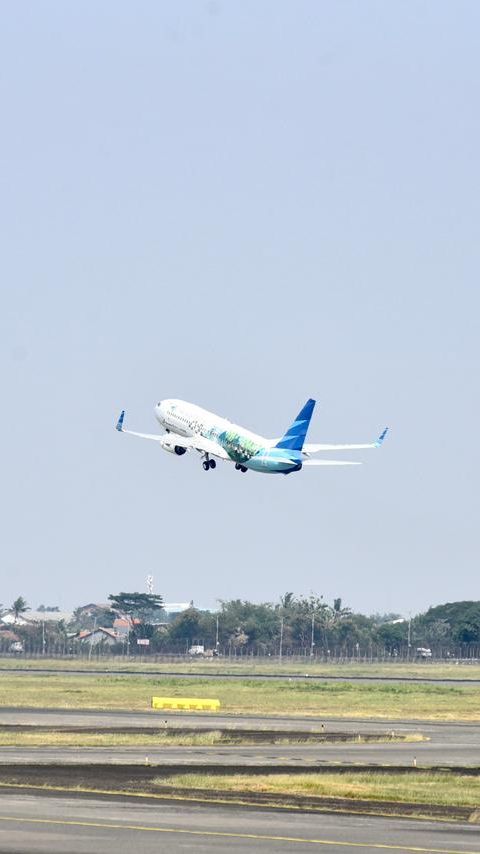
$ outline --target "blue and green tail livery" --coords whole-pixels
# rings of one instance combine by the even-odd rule
[[[316,401],[310,398],[302,409],[293,423],[279,442],[275,446],[280,449],[302,451],[306,436],[310,423]]]

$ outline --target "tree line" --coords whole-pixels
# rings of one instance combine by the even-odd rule
[[[366,615],[354,612],[337,597],[331,604],[317,595],[303,596],[288,592],[276,603],[255,603],[239,599],[219,602],[218,611],[202,611],[192,607],[175,616],[165,614],[162,595],[122,592],[108,596],[110,604],[82,606],[75,610],[69,623],[49,621],[46,609],[44,622],[23,626],[15,622],[10,628],[27,646],[60,647],[67,651],[74,651],[79,632],[112,627],[116,619],[121,618],[126,626],[113,651],[133,653],[144,651],[145,647],[137,648],[137,639],[148,640],[148,650],[153,653],[184,654],[193,646],[202,647],[211,654],[232,655],[308,655],[323,658],[345,656],[414,656],[416,650],[428,648],[440,656],[457,655],[460,648],[468,646],[476,656],[480,653],[480,601],[464,601],[438,605],[407,620],[395,613]],[[10,610],[18,619],[30,609],[24,597],[17,597]],[[0,649],[5,647],[0,631]],[[105,637],[100,643],[108,645]]]

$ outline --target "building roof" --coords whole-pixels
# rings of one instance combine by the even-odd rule
[[[12,631],[7,629],[0,631],[0,640],[7,641],[19,641],[19,636]]]
[[[115,618],[113,625],[115,628],[130,627],[132,624],[137,625],[141,624],[141,620],[139,618],[135,618],[131,621],[125,618]]]
[[[164,603],[163,608],[164,611],[169,614],[181,613],[186,610],[187,610],[194,606],[192,601],[186,603]]]
[[[10,612],[6,612],[0,619],[4,625],[13,625],[24,626],[28,624],[28,620],[24,617],[19,615],[16,619],[14,613]]]
[[[73,616],[73,612],[69,611],[32,611],[27,612],[25,615],[27,622],[59,622],[61,621],[70,622]]]
[[[95,634],[102,633],[116,640],[117,636],[116,632],[110,628],[98,627],[94,630],[81,630],[74,636],[81,640],[82,640],[88,637],[94,636]]]

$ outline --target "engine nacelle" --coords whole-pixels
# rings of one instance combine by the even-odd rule
[[[174,441],[169,436],[165,436],[161,438],[160,443],[161,447],[166,451],[173,454],[182,455],[186,452],[186,448],[176,445]]]

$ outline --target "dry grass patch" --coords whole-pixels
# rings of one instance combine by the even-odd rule
[[[196,733],[176,733],[174,729],[151,733],[111,733],[98,731],[84,732],[42,731],[32,727],[32,731],[0,731],[0,747],[112,747],[141,746],[147,748],[178,746],[220,746],[268,744],[298,746],[322,744],[321,735],[318,740],[310,739],[278,737],[272,741],[260,742],[247,736],[243,737],[241,730],[223,731],[204,731],[200,730]],[[391,738],[379,736],[378,738],[368,739],[369,743],[389,743],[393,741],[418,742],[426,740],[419,732]],[[368,740],[360,736],[354,743],[365,744]],[[335,740],[330,740],[328,744],[335,744]]]
[[[103,733],[99,732],[85,733],[43,732],[20,732],[12,733],[0,732],[0,747],[119,747],[136,746],[148,748],[178,746],[211,746],[234,743],[228,737],[224,737],[222,733],[210,731],[205,733],[177,735],[171,735],[167,733],[149,734],[115,733]]]
[[[158,785],[199,790],[218,790],[231,792],[268,793],[288,795],[349,798],[359,800],[369,800],[470,807],[475,808],[480,805],[480,778],[447,772],[422,772],[398,774],[371,772],[325,772],[296,775],[281,774],[253,775],[227,775],[185,774],[167,778],[157,777],[153,782]]]

